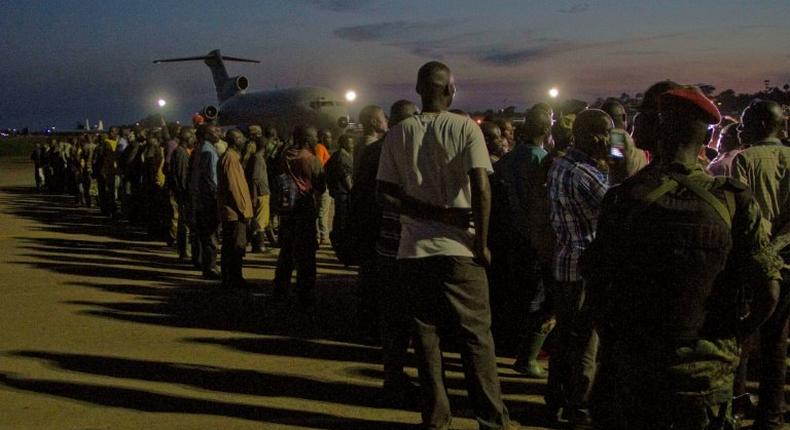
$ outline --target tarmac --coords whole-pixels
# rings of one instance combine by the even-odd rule
[[[178,262],[176,253],[162,243],[150,241],[143,231],[98,215],[98,210],[74,207],[70,196],[37,194],[33,187],[32,165],[25,159],[0,159],[0,285],[3,291],[0,306],[0,429],[64,429],[73,430],[126,429],[282,429],[373,430],[414,428],[420,417],[416,410],[394,407],[381,396],[382,371],[379,348],[361,342],[353,316],[355,272],[340,265],[329,247],[319,249],[318,306],[308,313],[294,303],[274,304],[270,297],[277,253],[247,255],[244,276],[257,285],[250,291],[223,291],[216,282],[203,281],[198,270]],[[526,379],[509,369],[513,357],[499,357],[499,373],[505,398],[512,415],[525,429],[544,429],[542,393],[546,381]],[[464,387],[460,356],[449,352],[446,357],[447,382],[454,410],[453,429],[476,429]],[[416,380],[416,371],[411,365],[406,372]]]

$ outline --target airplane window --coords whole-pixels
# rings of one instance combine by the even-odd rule
[[[322,107],[331,107],[336,105],[336,102],[328,101],[320,100],[322,101],[314,101],[310,103],[311,108],[316,109],[318,109]]]

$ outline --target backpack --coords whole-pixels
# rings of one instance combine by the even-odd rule
[[[620,228],[622,249],[618,266],[625,268],[639,268],[619,273],[617,284],[630,286],[612,297],[617,309],[629,309],[628,314],[617,317],[621,330],[635,333],[650,327],[651,333],[641,332],[641,340],[632,342],[635,348],[646,347],[639,342],[648,342],[656,336],[682,341],[709,336],[730,336],[736,331],[740,286],[730,274],[730,251],[732,247],[731,227],[736,208],[735,194],[729,190],[719,188],[719,197],[683,175],[672,173],[664,177],[660,185],[638,199],[630,209],[625,211],[623,223]],[[686,189],[697,198],[694,205],[687,197],[665,205],[655,205],[661,198],[677,188]]]
[[[301,193],[295,180],[290,171],[290,166],[286,163],[288,171],[280,174],[275,177],[276,187],[276,197],[275,208],[278,213],[283,214],[291,214],[295,209]]]

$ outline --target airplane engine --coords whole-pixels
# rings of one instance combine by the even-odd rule
[[[206,119],[211,120],[215,120],[218,116],[218,111],[217,107],[212,105],[207,105],[209,106],[204,107],[201,113]]]
[[[244,76],[239,75],[231,78],[226,81],[224,86],[225,93],[230,94],[241,94],[245,92],[249,85],[248,79]]]

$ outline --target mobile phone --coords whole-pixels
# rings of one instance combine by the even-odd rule
[[[613,146],[610,149],[610,155],[611,157],[616,159],[620,159],[624,158],[624,154],[620,148]]]

